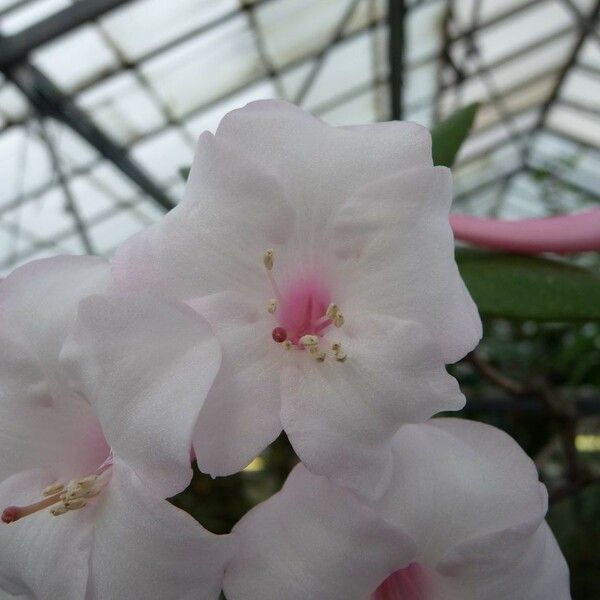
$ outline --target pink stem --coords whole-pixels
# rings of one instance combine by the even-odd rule
[[[456,214],[450,215],[450,222],[456,238],[482,247],[509,252],[530,254],[549,252],[564,254],[600,250],[600,208],[595,208],[582,213],[535,219],[527,219],[516,221],[474,217]]]

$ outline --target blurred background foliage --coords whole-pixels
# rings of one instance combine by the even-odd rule
[[[485,333],[477,349],[448,370],[458,379],[467,398],[467,406],[461,411],[443,416],[458,416],[488,423],[509,432],[535,461],[550,495],[549,522],[570,565],[573,599],[600,598],[600,552],[600,415],[598,409],[600,386],[600,256],[595,252],[570,258],[518,256],[460,247],[455,251],[459,267],[482,315]],[[172,501],[214,532],[225,533],[251,508],[280,489],[298,459],[284,433],[239,475],[214,479],[195,470],[191,486]],[[435,163],[451,166],[475,118],[478,105],[472,105],[456,113],[432,130]],[[549,185],[547,194],[557,194],[555,186]],[[535,175],[544,186],[544,172]]]

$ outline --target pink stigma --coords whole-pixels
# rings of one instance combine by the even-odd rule
[[[272,332],[272,337],[275,342],[279,343],[283,343],[287,338],[287,334],[286,330],[282,327],[275,327]]]
[[[14,506],[9,506],[2,512],[1,519],[3,523],[8,524],[12,523],[20,518],[20,511],[18,507]]]
[[[380,585],[372,596],[372,600],[426,600],[430,596],[427,592],[427,579],[423,567],[418,563],[412,563],[407,567],[399,570],[393,573]]]
[[[293,344],[297,344],[300,338],[305,335],[320,335],[332,322],[324,317],[331,300],[331,295],[325,284],[320,278],[315,277],[299,276],[283,292],[277,314],[280,326],[273,330],[273,339],[275,339],[275,331],[282,330]]]

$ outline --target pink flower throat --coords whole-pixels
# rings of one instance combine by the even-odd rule
[[[430,600],[430,595],[427,591],[428,587],[426,574],[422,566],[418,563],[411,563],[410,565],[393,573],[380,585],[372,596],[372,600]]]
[[[287,349],[307,350],[318,362],[324,362],[328,351],[320,346],[325,332],[332,325],[339,328],[344,324],[344,317],[337,305],[331,302],[331,293],[329,287],[322,278],[314,274],[301,274],[292,279],[282,293],[273,274],[274,256],[273,250],[267,250],[262,259],[275,297],[268,301],[268,312],[274,316],[278,323],[273,329],[271,334],[274,341]],[[330,348],[336,361],[343,363],[346,359],[346,355],[339,342],[333,342]]]

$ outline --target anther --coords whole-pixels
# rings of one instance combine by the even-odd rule
[[[63,503],[59,505],[54,507],[50,509],[50,513],[54,516],[60,516],[67,513],[69,511],[68,510]]]
[[[328,307],[325,315],[328,319],[333,320],[334,320],[339,311],[338,307],[335,303],[331,303]]]
[[[318,336],[312,335],[304,335],[300,338],[299,342],[306,348],[308,348],[318,346],[319,340]]]
[[[276,311],[278,307],[278,303],[277,299],[270,299],[268,303],[268,307],[267,309],[270,314],[274,314]]]
[[[340,343],[333,343],[331,347],[334,354],[334,357],[337,361],[342,362],[346,360],[347,356],[345,352],[343,352],[342,348]]]
[[[292,340],[285,340],[283,343],[284,348],[287,350],[291,350],[293,346],[293,343],[290,341]]]
[[[82,508],[86,506],[87,502],[83,499],[81,498],[76,498],[78,499],[71,500],[67,500],[63,502],[64,507],[68,510],[77,510]]]
[[[333,320],[334,325],[339,328],[340,327],[344,324],[344,318],[342,313],[338,311]]]
[[[53,496],[59,493],[64,491],[65,488],[63,483],[57,482],[51,485],[50,485],[43,489],[42,494],[45,497]]]
[[[265,268],[269,271],[273,270],[274,260],[274,252],[272,249],[268,249],[265,253],[263,257],[263,261]]]

